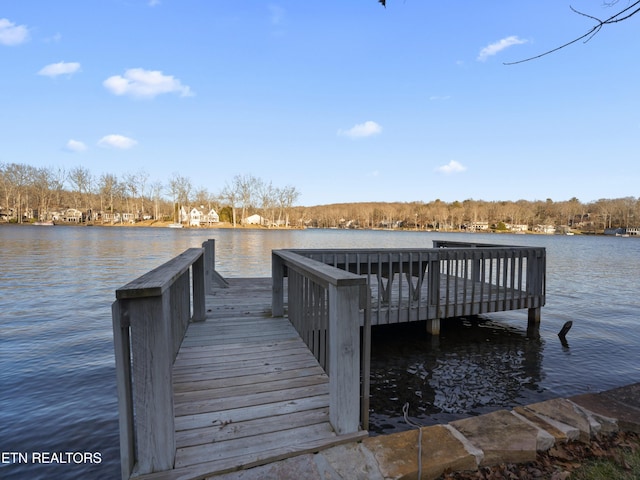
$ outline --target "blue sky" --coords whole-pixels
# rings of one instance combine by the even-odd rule
[[[279,186],[294,185],[300,193],[299,205],[365,201],[546,200],[560,201],[575,197],[583,201],[639,195],[640,74],[640,17],[606,28],[586,44],[579,43],[538,60],[512,66],[503,65],[549,50],[588,31],[594,22],[570,11],[569,4],[558,0],[468,1],[388,0],[386,9],[374,0],[277,1],[157,0],[22,0],[0,4],[0,162],[69,169],[82,165],[96,175],[147,172],[151,181],[167,181],[175,171],[191,180],[193,185],[217,194],[236,174],[250,174]],[[577,0],[570,5],[590,15],[606,18],[615,12],[598,1]]]

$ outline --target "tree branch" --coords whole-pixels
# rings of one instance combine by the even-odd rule
[[[552,49],[538,55],[514,62],[505,62],[504,65],[513,65],[523,63],[543,57],[569,46],[586,38],[585,43],[590,40],[606,25],[617,23],[626,20],[640,12],[640,0],[636,0],[627,7],[621,10],[614,15],[604,20],[601,20],[595,17],[579,11],[570,6],[570,7],[573,12],[591,19],[597,22],[597,24],[584,34],[564,44]],[[617,0],[609,4],[610,5],[617,3]]]

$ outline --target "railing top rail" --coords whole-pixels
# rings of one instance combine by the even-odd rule
[[[444,247],[449,248],[499,248],[522,249],[543,248],[545,247],[536,247],[516,245],[500,244],[483,243],[471,242],[467,242],[444,240],[433,240],[434,248],[440,248]]]
[[[359,254],[369,256],[394,254],[438,254],[443,252],[443,250],[452,251],[458,251],[462,250],[471,251],[494,251],[499,250],[522,251],[532,251],[530,250],[545,251],[544,247],[521,246],[489,244],[465,244],[461,242],[456,242],[447,246],[447,248],[438,247],[428,248],[366,248],[362,249],[356,248],[313,249],[289,249],[281,251],[291,252],[306,257],[324,255],[354,255]]]
[[[273,250],[273,254],[282,259],[287,267],[292,267],[301,270],[315,282],[326,287],[330,284],[337,286],[362,285],[366,284],[366,279],[358,275],[343,270],[337,269],[331,266],[303,256],[292,250]]]
[[[141,276],[122,287],[116,290],[116,299],[122,299],[141,298],[148,297],[159,296],[174,283],[176,279],[186,272],[203,254],[203,248],[191,248],[171,260]]]

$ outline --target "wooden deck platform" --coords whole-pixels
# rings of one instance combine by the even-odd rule
[[[228,288],[215,288],[206,298],[206,321],[189,324],[173,367],[174,402],[176,439],[175,469],[136,477],[144,479],[186,479],[205,478],[214,474],[246,468],[321,449],[367,436],[367,431],[349,435],[337,435],[329,422],[329,379],[287,318],[271,318],[271,278],[230,278]]]

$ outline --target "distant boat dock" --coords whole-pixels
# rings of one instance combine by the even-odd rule
[[[542,248],[435,241],[429,249],[367,249],[273,250],[271,278],[222,278],[215,270],[215,243],[211,239],[198,248],[191,249],[119,289],[112,307],[119,407],[122,478],[159,479],[203,478],[209,475],[247,468],[361,439],[368,436],[370,331],[376,325],[421,321],[432,335],[440,334],[440,322],[448,318],[527,308],[530,328],[537,328],[545,301],[546,249]]]

